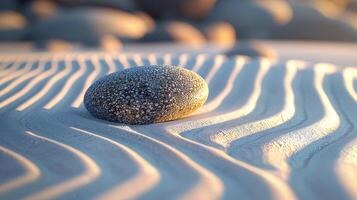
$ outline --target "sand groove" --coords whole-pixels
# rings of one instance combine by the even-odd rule
[[[0,162],[15,167],[0,167],[0,199],[52,199],[56,198],[137,199],[177,198],[182,199],[321,199],[329,197],[339,199],[357,199],[357,142],[356,138],[357,114],[357,70],[353,67],[340,67],[322,63],[307,63],[299,61],[290,61],[282,63],[272,63],[264,59],[251,60],[245,57],[228,58],[222,55],[196,54],[128,54],[90,52],[67,54],[37,53],[22,55],[1,55],[0,76],[0,124],[5,127],[0,131]],[[205,78],[210,88],[210,95],[206,104],[199,111],[183,119],[159,124],[140,126],[131,126],[106,122],[91,117],[82,105],[84,92],[93,82],[104,75],[133,66],[140,66],[148,64],[174,64],[193,70]],[[62,162],[63,172],[55,167],[56,162]],[[71,161],[51,161],[63,157]],[[46,157],[46,150],[56,158]]]

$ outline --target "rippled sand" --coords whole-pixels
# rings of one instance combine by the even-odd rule
[[[357,67],[338,67],[330,64],[295,61],[272,63],[267,60],[251,60],[245,57],[237,57],[229,59],[222,55],[197,54],[124,54],[82,53],[60,54],[31,53],[14,55],[0,55],[0,199],[49,199],[54,198],[73,199],[94,197],[100,199],[169,199],[173,198],[198,199],[357,199]],[[210,95],[206,104],[199,111],[184,119],[158,124],[139,126],[130,126],[102,121],[91,117],[82,105],[84,91],[99,77],[128,67],[147,64],[171,64],[185,66],[205,78],[210,88]]]

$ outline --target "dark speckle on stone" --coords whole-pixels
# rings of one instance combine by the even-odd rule
[[[106,120],[115,122],[131,124],[145,124],[169,121],[183,117],[191,113],[201,107],[208,97],[208,87],[204,80],[197,74],[184,68],[167,65],[162,66],[156,65],[151,66],[137,67],[131,68],[105,76],[94,83],[86,92],[84,99],[84,104],[88,111],[95,117]]]

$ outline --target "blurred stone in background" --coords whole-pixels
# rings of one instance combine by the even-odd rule
[[[245,40],[247,41],[240,41],[233,47],[226,52],[224,53],[229,57],[241,55],[250,57],[254,58],[259,57],[263,57],[273,61],[277,60],[278,56],[277,52],[272,48],[267,45],[264,44],[257,41],[251,41]]]
[[[233,46],[236,41],[236,33],[234,28],[230,23],[224,22],[215,22],[207,25],[203,27],[203,32],[209,42],[220,46],[226,47]]]
[[[62,49],[71,48],[70,46],[96,48],[111,50],[117,50],[127,43],[152,42],[175,42],[189,45],[198,46],[210,43],[225,47],[232,47],[235,43],[249,39],[319,40],[353,42],[357,42],[357,0],[1,0],[0,9],[0,41],[34,41],[38,48]]]
[[[276,27],[287,24],[290,20],[292,16],[290,7],[288,3],[284,1],[276,0],[270,0],[268,4],[265,0],[258,1],[232,0],[220,0],[216,6],[208,16],[208,20],[213,21],[225,21],[233,25],[236,31],[239,38],[271,38],[271,31],[275,29]]]
[[[38,21],[32,25],[30,29],[31,31],[29,37],[34,40],[60,39],[70,41],[77,41],[92,46],[100,44],[100,40],[102,36],[111,35],[124,40],[131,40],[138,39],[144,36],[148,30],[147,23],[139,17],[133,14],[123,11],[116,10],[109,8],[81,8],[63,9],[59,11],[54,15],[47,19]]]
[[[143,42],[175,42],[188,45],[196,46],[203,45],[206,41],[205,37],[204,36],[199,30],[189,23],[177,21],[165,21],[167,22],[162,22],[158,24],[157,25],[154,29],[143,37],[140,41]]]
[[[0,12],[0,41],[4,41],[9,40],[9,41],[20,40],[24,39],[26,34],[26,27],[27,21],[25,17],[19,13],[14,11],[2,11],[4,12]]]

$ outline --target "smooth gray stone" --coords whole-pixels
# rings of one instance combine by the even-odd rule
[[[197,74],[189,70],[179,67],[167,65],[163,66],[154,65],[152,66],[136,67],[128,69],[105,76],[94,83],[86,92],[84,99],[84,104],[87,110],[94,116],[100,119],[116,122],[131,124],[145,124],[169,121],[183,117],[191,113],[201,107],[205,102],[208,96],[208,87],[205,81]]]

